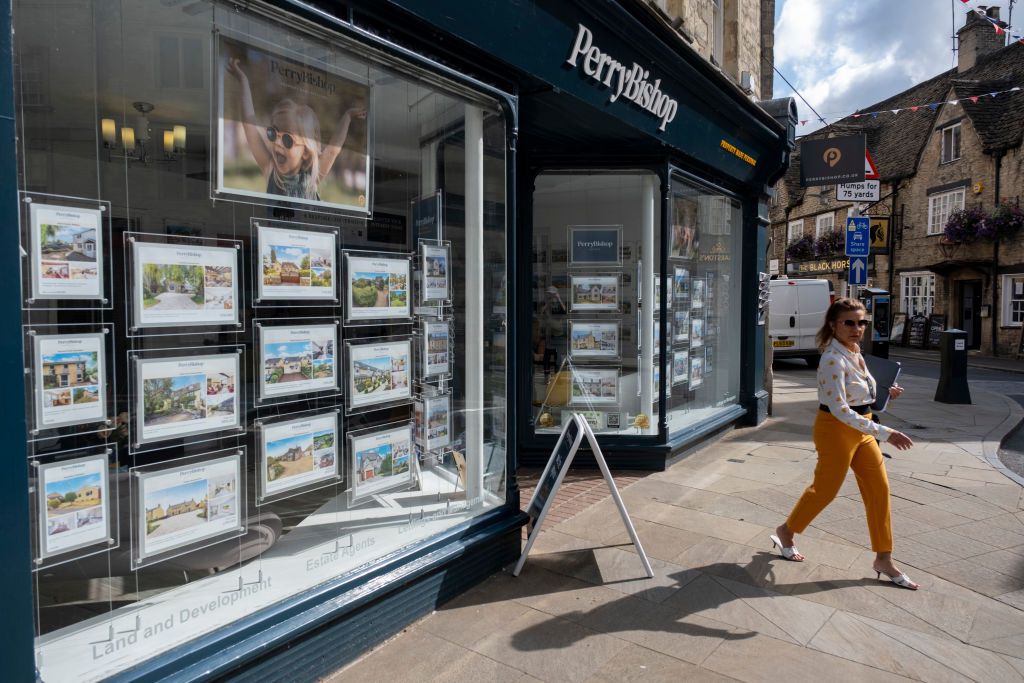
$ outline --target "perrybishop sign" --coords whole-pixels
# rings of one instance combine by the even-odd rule
[[[808,140],[802,141],[800,147],[801,185],[805,187],[849,183],[862,183],[865,178],[866,143],[864,134],[846,137]]]
[[[575,40],[566,63],[574,68],[582,68],[584,74],[610,90],[609,101],[613,103],[622,98],[631,101],[639,107],[660,120],[659,131],[665,131],[667,125],[675,119],[678,111],[678,101],[660,90],[661,78],[651,81],[651,72],[635,62],[630,66],[621,63],[593,44],[593,34],[586,26],[579,24]]]

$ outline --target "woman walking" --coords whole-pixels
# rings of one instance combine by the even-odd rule
[[[803,561],[804,557],[794,545],[794,535],[803,532],[820,512],[835,498],[850,468],[854,471],[865,508],[872,549],[876,554],[873,567],[879,580],[883,574],[900,587],[916,590],[919,586],[894,565],[892,558],[893,543],[890,513],[889,483],[878,442],[886,441],[901,451],[911,448],[914,442],[905,434],[871,421],[870,405],[876,400],[876,382],[867,369],[858,344],[870,322],[865,319],[865,307],[860,301],[843,298],[835,301],[827,311],[825,321],[816,338],[822,354],[817,374],[819,409],[813,429],[813,439],[818,455],[813,482],[805,491],[786,520],[770,538],[787,560]],[[895,384],[889,391],[891,398],[898,398],[904,391]]]

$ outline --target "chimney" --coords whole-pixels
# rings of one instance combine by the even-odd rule
[[[958,44],[958,60],[957,69],[958,73],[962,73],[974,67],[979,58],[1004,47],[1005,41],[1005,34],[998,34],[991,22],[979,16],[973,11],[968,14],[966,24],[957,32]],[[979,6],[978,9],[985,12],[988,17],[995,21],[999,22],[999,7],[991,7]],[[1001,21],[999,26],[1006,26]]]

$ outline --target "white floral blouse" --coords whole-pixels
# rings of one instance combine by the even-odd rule
[[[817,374],[819,403],[828,406],[832,414],[843,423],[862,433],[870,435],[881,441],[887,441],[894,430],[876,423],[870,419],[851,410],[849,406],[867,405],[873,403],[876,397],[876,382],[863,364],[863,358],[860,352],[853,352],[833,338],[822,354]]]

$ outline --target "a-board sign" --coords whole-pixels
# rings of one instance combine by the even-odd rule
[[[528,531],[532,531],[533,527],[554,491],[566,461],[578,448],[583,435],[577,420],[570,420],[563,431],[556,448],[552,453],[549,463],[537,484],[534,495],[527,510],[530,519]]]
[[[940,348],[942,337],[942,333],[946,328],[947,319],[945,314],[932,314],[929,319],[927,342],[927,348]]]
[[[892,322],[892,327],[890,333],[890,342],[897,345],[902,345],[906,342],[904,340],[906,329],[907,317],[906,313],[895,313]]]
[[[618,509],[623,522],[642,564],[646,577],[653,578],[653,570],[615,484],[594,432],[582,414],[574,413],[566,423],[527,508],[530,519],[530,527],[526,543],[513,571],[513,576],[519,576],[531,549],[539,534],[552,502],[576,454],[585,438],[609,489],[610,494]]]
[[[922,315],[916,315],[909,320],[909,331],[907,345],[908,347],[924,348],[926,338],[927,318]]]

